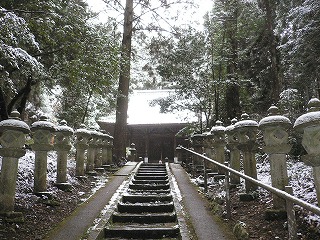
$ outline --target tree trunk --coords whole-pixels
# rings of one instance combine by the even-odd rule
[[[279,73],[279,65],[280,67],[279,59],[277,55],[277,45],[276,38],[274,34],[275,8],[274,10],[275,3],[271,0],[264,0],[264,4],[266,15],[266,26],[269,42],[269,47],[271,63],[270,75],[272,84],[271,95],[272,102],[275,104],[279,99],[279,97],[281,89],[281,83]]]
[[[124,14],[124,25],[122,42],[121,63],[120,70],[118,91],[116,111],[116,120],[114,134],[114,153],[117,158],[125,157],[125,151],[127,143],[127,121],[128,99],[130,76],[131,47],[132,36],[133,16],[133,0],[126,0],[126,6]]]
[[[8,119],[8,115],[6,103],[3,90],[0,85],[0,121]]]

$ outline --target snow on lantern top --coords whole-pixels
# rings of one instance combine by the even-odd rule
[[[231,125],[230,125],[225,128],[225,132],[228,133],[232,132],[234,130],[235,126],[235,124],[239,121],[235,118],[234,117],[231,121]]]
[[[212,134],[217,133],[215,134],[224,133],[225,129],[226,128],[222,126],[222,122],[219,120],[217,120],[216,123],[216,125],[211,128],[211,132]]]
[[[237,122],[234,127],[236,128],[234,129],[244,128],[248,128],[248,127],[252,128],[256,128],[258,127],[258,123],[256,121],[252,120],[249,119],[249,115],[247,113],[243,113],[241,116],[241,121]]]
[[[54,124],[48,121],[48,120],[47,116],[44,115],[40,117],[39,121],[34,122],[31,126],[31,131],[40,130],[49,130],[50,132],[54,132],[56,129]]]
[[[89,130],[87,130],[84,124],[81,124],[79,130],[78,128],[75,132],[77,136],[81,136],[80,135],[82,136],[89,137],[91,134]]]
[[[308,103],[308,112],[304,114],[297,118],[294,124],[294,129],[298,130],[299,131],[303,131],[304,128],[307,127],[311,126],[320,125],[320,102],[318,98],[311,98],[309,102]]]
[[[280,126],[286,128],[290,128],[291,126],[291,122],[287,117],[280,115],[279,114],[279,110],[276,106],[272,105],[268,110],[268,116],[260,120],[259,124],[259,128],[262,129],[272,126]]]
[[[60,123],[60,125],[56,127],[56,131],[59,132],[61,132],[65,134],[66,135],[72,135],[74,132],[72,128],[68,126],[67,127],[67,122],[64,120],[63,119]]]
[[[17,110],[13,110],[10,115],[9,119],[4,120],[0,122],[0,132],[3,132],[7,130],[14,130],[21,131],[24,133],[29,133],[30,131],[30,129],[28,125],[19,118],[20,114]]]

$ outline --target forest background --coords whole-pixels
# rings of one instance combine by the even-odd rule
[[[117,1],[104,0],[108,21],[103,23],[94,20],[98,17],[83,0],[26,0],[22,1],[0,0],[0,120],[7,119],[11,111],[16,108],[22,115],[24,120],[31,121],[44,113],[52,116],[52,121],[66,120],[71,127],[78,128],[83,122],[88,126],[95,126],[97,118],[114,113],[118,106],[118,99],[127,97],[121,89],[121,76],[125,78],[129,91],[135,89],[175,89],[177,93],[169,98],[157,100],[163,111],[186,108],[195,112],[204,117],[201,131],[214,125],[216,120],[222,120],[227,126],[232,118],[240,118],[241,113],[245,112],[257,119],[273,104],[277,105],[283,114],[293,120],[305,110],[306,103],[312,96],[319,97],[320,51],[320,2],[316,0],[214,0],[212,6],[204,16],[204,24],[202,28],[197,27],[185,20],[180,24],[185,11],[196,11],[196,1],[164,0],[153,1],[143,0],[136,1],[128,0],[124,3]],[[130,39],[130,48],[124,47],[125,31],[128,22],[132,24],[127,35]],[[174,8],[180,10],[173,15],[167,13]],[[128,11],[128,3],[132,4],[132,11]],[[116,13],[123,17],[121,21],[116,17]],[[151,14],[148,21],[143,17]]]

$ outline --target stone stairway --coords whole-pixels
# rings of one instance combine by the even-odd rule
[[[152,164],[142,163],[129,184],[127,189],[122,196],[105,229],[105,239],[181,239],[179,226],[175,209],[173,196],[171,192],[167,168],[165,164]]]

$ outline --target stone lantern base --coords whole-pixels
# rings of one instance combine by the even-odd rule
[[[59,189],[63,191],[70,191],[72,189],[72,185],[69,183],[55,183],[55,186]]]
[[[24,217],[22,212],[18,212],[12,211],[13,212],[0,213],[0,215],[4,216],[4,221],[8,223],[24,223]]]

